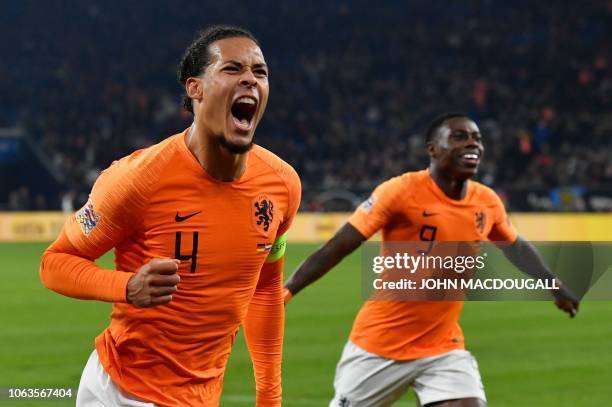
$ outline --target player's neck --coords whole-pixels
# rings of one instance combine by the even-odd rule
[[[185,141],[188,148],[196,158],[207,174],[216,179],[223,182],[230,182],[238,179],[244,174],[246,167],[247,153],[240,154],[232,153],[220,145],[214,138],[201,133],[193,124],[186,137]]]
[[[445,195],[454,200],[460,200],[464,198],[467,192],[467,186],[468,184],[467,179],[458,179],[453,177],[449,174],[445,173],[432,163],[429,168],[429,173],[436,184]]]

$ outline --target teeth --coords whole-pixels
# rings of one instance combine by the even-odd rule
[[[255,105],[255,101],[252,99],[248,97],[241,97],[235,102],[238,103],[243,103],[248,104]]]

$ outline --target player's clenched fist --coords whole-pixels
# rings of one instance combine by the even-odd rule
[[[159,258],[155,258],[150,261],[141,267],[135,275],[130,278],[127,285],[127,293],[126,295],[128,303],[133,304],[139,307],[150,307],[167,303],[171,301],[172,295],[177,289],[180,278],[177,272],[180,261],[175,259]]]

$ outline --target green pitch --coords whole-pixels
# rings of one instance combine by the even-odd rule
[[[612,398],[612,302],[583,302],[577,319],[571,320],[548,302],[474,302],[466,304],[462,320],[467,346],[478,359],[490,405],[494,407],[521,406],[608,406]],[[75,401],[8,401],[5,390],[10,387],[77,387],[81,371],[93,346],[93,338],[107,326],[110,306],[106,304],[68,299],[44,289],[38,280],[38,261],[45,244],[0,244],[2,298],[0,312],[0,405],[31,406],[73,406]],[[359,258],[358,253],[347,259],[324,279],[297,296],[287,307],[287,316],[283,372],[284,406],[325,406],[332,395],[334,369],[356,313],[361,304]],[[252,372],[243,339],[238,338],[226,373],[222,406],[252,406],[254,393]],[[287,274],[316,247],[312,245],[289,245],[287,251]],[[409,393],[397,406],[415,406],[414,396]],[[106,266],[112,265],[111,259],[109,255],[100,262]]]

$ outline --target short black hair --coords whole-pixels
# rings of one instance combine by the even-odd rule
[[[426,134],[425,140],[426,144],[431,143],[439,127],[447,120],[454,118],[466,118],[472,120],[466,114],[462,113],[445,113],[438,116],[430,122],[427,129]]]
[[[211,62],[210,60],[209,47],[212,43],[226,38],[243,37],[249,38],[259,45],[259,43],[251,32],[241,27],[228,25],[214,25],[200,32],[186,50],[178,67],[178,81],[184,86],[188,78],[197,76],[201,74]],[[183,97],[183,107],[188,111],[193,113],[192,100],[185,94]]]

